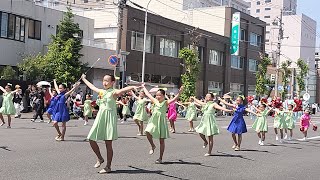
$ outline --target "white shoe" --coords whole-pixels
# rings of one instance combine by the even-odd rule
[[[303,141],[307,141],[307,138],[305,137],[301,140]]]
[[[276,135],[276,141],[280,140],[279,139],[278,135]]]
[[[31,119],[31,122],[35,122],[35,119]]]
[[[261,140],[260,146],[264,146],[264,142],[262,141]]]
[[[281,138],[279,142],[281,144],[283,144],[284,142]]]
[[[260,138],[258,143],[260,146],[262,142]]]
[[[287,140],[290,141],[292,140],[292,137],[288,137]]]
[[[288,137],[286,133],[284,139],[288,139]]]
[[[121,124],[125,123],[125,121],[121,121]]]
[[[84,126],[88,125],[88,124],[85,120]]]
[[[10,129],[11,127],[12,126],[7,126],[7,129]]]
[[[5,123],[2,122],[0,125],[1,126],[3,126]]]
[[[38,121],[41,123],[45,121],[43,120]]]

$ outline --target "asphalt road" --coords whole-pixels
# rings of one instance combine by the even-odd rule
[[[0,180],[7,180],[45,180],[57,179],[66,180],[124,179],[136,180],[179,179],[238,179],[242,180],[266,179],[305,179],[315,180],[320,178],[319,161],[320,136],[318,132],[310,131],[308,143],[296,140],[303,137],[297,127],[294,132],[295,141],[283,144],[276,143],[273,129],[269,129],[265,146],[259,146],[256,134],[252,129],[248,128],[249,132],[245,134],[243,138],[242,151],[236,152],[231,149],[232,143],[231,135],[225,130],[232,117],[218,118],[221,134],[214,137],[214,155],[209,157],[202,156],[207,152],[202,147],[203,143],[197,133],[188,133],[188,121],[180,119],[177,122],[177,134],[171,134],[171,138],[166,140],[166,149],[164,157],[164,164],[155,164],[154,161],[158,158],[159,150],[153,155],[148,155],[149,145],[145,137],[137,137],[137,128],[132,121],[118,125],[120,138],[114,142],[114,158],[112,167],[113,173],[101,175],[97,173],[100,169],[96,169],[92,166],[96,163],[96,158],[85,138],[91,126],[83,126],[83,122],[78,120],[71,120],[68,124],[68,128],[65,142],[56,142],[54,138],[56,134],[54,128],[46,123],[30,123],[31,114],[23,114],[26,119],[13,119],[12,129],[0,128]],[[105,158],[106,156],[104,142],[99,142],[100,148]],[[319,123],[320,117],[314,117],[313,120]],[[247,119],[248,127],[252,124],[251,120]],[[270,128],[273,120],[269,117]]]

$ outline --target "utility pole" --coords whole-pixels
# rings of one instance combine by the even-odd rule
[[[126,6],[126,4],[127,0],[119,0],[118,3],[118,20],[117,27],[118,25],[117,38],[116,55],[117,55],[119,59],[121,56],[121,41],[122,37],[123,21],[123,10]],[[119,86],[120,72],[120,63],[118,63],[114,70],[114,76],[116,77],[116,81],[118,81],[114,84]],[[124,81],[124,79],[121,80]]]
[[[276,57],[276,69],[275,86],[275,96],[278,96],[278,87],[279,71],[280,61],[281,53],[281,49],[282,41],[284,38],[284,37],[283,20],[282,22],[283,18],[283,9],[281,9],[281,13],[279,19],[279,25],[278,23],[279,29],[278,42],[277,46]],[[287,87],[282,87],[285,88]]]

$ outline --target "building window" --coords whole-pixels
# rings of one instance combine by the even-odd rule
[[[249,71],[254,72],[256,72],[258,69],[258,61],[253,59],[249,59]]]
[[[1,16],[1,37],[5,37],[6,39],[8,32],[8,15],[7,13],[3,13],[2,11]]]
[[[203,47],[197,46],[196,45],[196,49],[198,53],[198,57],[202,63],[203,61]],[[188,49],[192,49],[193,48],[192,45],[188,44],[187,47]]]
[[[230,92],[237,93],[239,94],[240,93],[244,92],[244,85],[239,83],[230,83]]]
[[[223,57],[223,52],[218,51],[214,50],[210,50],[209,53],[210,53],[209,56],[209,64],[221,66],[222,65]]]
[[[250,45],[256,46],[260,46],[262,41],[262,39],[261,35],[256,34],[254,33],[250,33]]]
[[[272,9],[270,8],[265,8],[265,11],[270,11]]]
[[[178,41],[162,38],[160,38],[160,55],[172,57],[178,57],[178,52],[180,48],[180,43]]]
[[[242,41],[246,41],[246,30],[245,29],[241,29],[241,32],[240,37],[241,35],[240,40]]]
[[[270,0],[265,0],[265,3],[270,3],[272,1]]]
[[[243,69],[244,58],[239,56],[236,56],[232,55],[231,58],[231,68],[238,69]]]
[[[264,18],[270,18],[270,16],[264,16]]]
[[[0,37],[5,38],[11,39],[19,41],[24,41],[25,31],[25,18],[11,14],[0,12],[0,22],[1,32]]]
[[[37,21],[35,20],[29,19],[28,33],[28,37],[31,39],[34,39],[41,40],[41,21]]]
[[[266,31],[266,34],[269,34],[270,32],[271,31]]]
[[[217,95],[222,96],[223,94],[223,83],[219,82],[212,81],[208,81],[208,92],[215,93],[217,93]]]
[[[84,3],[88,3],[88,0],[84,0]]]
[[[248,96],[256,95],[256,91],[255,90],[256,86],[254,85],[248,85]]]
[[[256,13],[260,13],[260,9],[256,9]]]
[[[132,32],[131,41],[131,48],[132,50],[143,51],[144,47],[144,34],[142,33],[136,32]],[[153,37],[151,35],[147,34],[146,39],[146,52],[149,53],[153,53]]]
[[[257,1],[256,4],[259,5],[262,3],[259,1]]]

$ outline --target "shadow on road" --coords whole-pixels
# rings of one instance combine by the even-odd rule
[[[218,151],[217,153],[221,153],[219,154],[214,154],[210,156],[221,157],[237,158],[240,158],[245,160],[254,161],[253,159],[247,158],[241,155],[235,155],[222,152]]]
[[[201,166],[211,168],[216,168],[216,167],[205,165],[201,164],[203,163],[193,162],[189,162],[181,160],[177,160],[179,161],[173,161],[163,162],[164,165],[170,165],[174,164],[185,165],[190,165]]]
[[[271,154],[275,154],[277,153],[273,153],[269,151],[260,150],[254,149],[241,149],[242,152],[255,152],[266,153]]]
[[[8,146],[0,146],[0,150],[1,149],[8,151],[13,151],[9,149]]]
[[[302,148],[299,147],[287,146],[283,144],[279,145],[278,143],[278,145],[274,144],[266,144],[268,145],[264,145],[267,146],[282,147],[290,148],[295,149],[301,150]],[[288,143],[288,145],[292,144],[293,145],[297,145],[300,143]]]
[[[166,178],[170,178],[182,180],[189,180],[187,179],[186,179],[170,175],[166,174],[164,174],[164,171],[159,170],[155,171],[143,169],[131,166],[127,166],[129,167],[133,169],[134,170],[118,170],[111,172],[114,174],[158,174],[158,175],[166,177]]]

